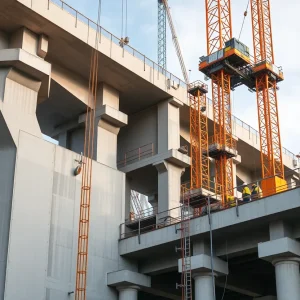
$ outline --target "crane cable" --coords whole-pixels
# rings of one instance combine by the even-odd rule
[[[122,0],[122,16],[121,33],[121,38],[127,37],[128,21],[128,1],[126,0]],[[124,22],[125,24],[125,33],[124,30]],[[125,2],[125,6],[124,4]],[[125,18],[124,16],[125,14]]]
[[[246,9],[244,13],[244,16],[240,32],[239,37],[239,41],[243,30],[243,29],[245,21],[246,18],[248,14],[248,10],[250,2],[250,0],[248,0],[248,3]]]
[[[88,99],[85,122],[84,149],[84,160],[82,163],[83,166],[81,188],[79,221],[78,238],[77,264],[76,269],[76,281],[75,300],[86,300],[87,298],[86,292],[87,286],[88,253],[89,243],[90,213],[91,194],[92,186],[92,170],[94,143],[95,121],[95,115],[97,94],[98,82],[98,68],[99,56],[98,47],[100,32],[101,0],[98,1],[98,12],[97,29],[95,39],[95,46],[92,50],[90,69],[89,80]]]

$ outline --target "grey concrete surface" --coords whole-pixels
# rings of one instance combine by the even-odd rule
[[[118,288],[123,286],[124,287],[137,286],[142,288],[143,287],[151,287],[151,277],[141,274],[127,270],[119,270],[121,271],[111,272],[107,274],[107,285],[110,286],[118,287]]]

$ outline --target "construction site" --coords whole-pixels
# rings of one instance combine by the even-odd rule
[[[115,36],[100,24],[101,0],[97,8],[98,20],[91,20],[62,0],[0,0],[0,292],[0,300],[163,300],[300,300],[300,164],[300,157],[287,150],[281,142],[277,91],[284,78],[283,68],[276,65],[272,33],[272,0],[249,0],[245,17],[252,27],[253,49],[232,34],[232,9],[237,1],[223,0],[200,0],[205,8],[201,17],[206,20],[206,40],[200,41],[206,45],[207,53],[199,53],[200,60],[194,65],[201,79],[191,82],[168,0],[153,0],[157,14],[157,61],[153,61],[131,46],[128,36]],[[257,130],[233,115],[231,92],[245,86],[253,96],[253,109],[258,110]],[[173,44],[182,72],[178,77],[167,71],[167,29],[171,32]]]

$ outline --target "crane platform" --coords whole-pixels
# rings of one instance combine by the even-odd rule
[[[217,72],[222,69],[226,69],[230,75],[236,75],[235,70],[239,68],[244,67],[250,64],[250,59],[249,48],[238,40],[234,38],[226,42],[224,48],[218,51],[207,56],[204,56],[200,58],[199,70],[211,79],[211,75]],[[227,66],[228,65],[232,66],[235,68],[233,69]]]
[[[199,188],[194,188],[196,189],[187,190],[182,196],[181,194],[180,202],[182,203],[184,198],[189,197],[190,206],[194,208],[195,207],[199,208],[200,207],[207,205],[207,198],[210,197],[210,200],[211,204],[221,201],[221,195],[217,195],[215,192],[205,188],[201,187]]]

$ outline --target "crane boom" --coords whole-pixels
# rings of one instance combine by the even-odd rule
[[[175,47],[176,53],[178,57],[181,68],[185,82],[188,84],[189,82],[189,78],[188,74],[184,61],[181,49],[179,43],[178,39],[174,25],[172,18],[172,17],[169,6],[168,5],[168,1],[166,0],[161,0],[163,3],[165,7],[166,12],[168,21],[172,35],[172,39]]]

